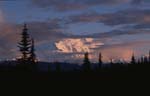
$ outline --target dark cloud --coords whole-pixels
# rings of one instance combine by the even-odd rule
[[[33,5],[34,5],[40,8],[47,8],[45,9],[49,8],[53,8],[59,11],[74,10],[84,9],[87,8],[98,5],[115,5],[129,2],[131,0],[32,0]]]
[[[138,5],[146,3],[149,3],[150,5],[150,0],[132,0],[131,3],[131,4]]]
[[[80,23],[84,22],[82,23],[86,22],[84,23],[90,22],[94,22],[105,23],[103,24],[112,26],[114,25],[129,24],[145,23],[146,23],[150,22],[150,10],[148,9],[142,10],[129,9],[121,11],[120,11],[113,13],[101,14],[94,12],[96,13],[80,14],[75,16],[74,14],[74,16],[70,16],[68,22],[71,23],[79,23],[82,22]]]
[[[138,24],[131,27],[131,28],[136,29],[150,29],[150,23],[146,23],[144,24]]]
[[[131,35],[144,34],[150,34],[150,30],[142,29],[132,29],[130,30],[115,30],[108,32],[101,32],[87,35],[73,35],[70,37],[75,38],[102,38],[100,39],[111,38],[121,36]]]
[[[115,30],[111,32],[110,31],[110,35],[109,33],[107,34],[113,37],[115,36],[126,35],[130,35],[143,34],[150,34],[150,30],[142,30],[134,29],[132,30],[123,30],[125,31],[122,30],[118,31],[120,30]]]
[[[135,4],[140,4],[144,1],[142,0],[134,0],[130,3]]]
[[[39,40],[45,39],[47,40],[51,39],[49,40],[56,40],[56,39],[65,37],[63,33],[63,28],[59,23],[59,21],[55,20],[53,20],[49,22],[29,22],[28,25],[30,30],[29,31],[33,37],[37,38]]]

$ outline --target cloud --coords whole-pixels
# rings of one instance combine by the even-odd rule
[[[94,48],[98,48],[96,47],[101,46],[104,44],[100,42],[94,42],[96,41],[92,38],[85,38],[79,39],[81,38],[77,39],[73,39],[69,38],[71,39],[65,39],[60,41],[56,43],[55,42],[56,47],[59,51],[57,52],[68,53],[80,53],[84,52],[82,53],[86,52],[90,52],[90,54],[93,50],[90,49]]]
[[[35,22],[28,22],[29,30],[29,31],[33,37],[34,37],[38,40],[43,40],[43,38],[49,40],[56,40],[58,38],[62,38],[66,36],[63,34],[63,28],[60,23],[59,20],[54,19],[49,21],[43,22],[37,22],[39,21]]]
[[[150,30],[142,29],[132,29],[128,30],[127,28],[127,30],[123,29],[124,30],[113,30],[109,32],[101,32],[87,35],[72,35],[72,38],[92,38],[90,37],[95,38],[105,39],[108,38],[115,38],[119,36],[125,36],[129,35],[127,36],[131,35],[132,36],[140,34],[150,34]]]
[[[84,57],[84,51],[81,47],[85,48],[90,54],[90,60],[93,62],[97,62],[98,60],[98,55],[100,51],[103,55],[103,61],[105,62],[109,62],[111,58],[112,59],[117,60],[122,60],[130,62],[133,51],[138,59],[138,56],[142,56],[145,52],[146,51],[145,48],[146,46],[146,50],[149,46],[150,41],[148,40],[136,40],[128,42],[124,42],[126,41],[119,43],[105,44],[105,42],[101,43],[102,41],[101,39],[89,38],[88,38],[90,43],[86,43],[89,41],[84,39],[70,39],[62,40],[58,42],[56,42],[56,47],[59,51],[58,50],[56,54],[59,54],[59,60],[65,60],[70,61],[71,60],[77,62],[82,62]],[[95,42],[96,41],[98,42]],[[76,43],[77,42],[79,43]],[[148,53],[148,50],[147,51]],[[64,58],[65,56],[65,59]]]
[[[133,29],[146,29],[144,30],[148,29],[149,31],[150,27],[150,23],[145,23],[141,24],[138,24],[131,27]]]
[[[131,3],[131,4],[138,5],[146,3],[148,4],[149,3],[150,5],[150,1],[148,0],[132,0]]]
[[[0,9],[0,24],[5,22],[4,15],[3,11]]]
[[[127,3],[132,0],[41,0],[43,1],[39,0],[32,0],[32,4],[36,6],[37,7],[46,9],[49,8],[53,8],[57,10],[58,11],[64,11],[73,10],[86,9],[93,6],[102,5],[109,5],[107,6],[112,5],[116,5],[120,4]]]
[[[142,0],[132,0],[132,2],[130,3],[135,4],[140,4],[144,1]]]
[[[131,9],[127,9],[125,10],[120,11],[113,13],[108,13],[102,14],[95,12],[96,13],[91,12],[93,13],[87,13],[75,15],[69,17],[68,23],[80,23],[95,22],[104,23],[106,25],[113,26],[117,25],[130,24],[145,23],[150,23],[150,10],[148,9],[137,9],[139,10]]]

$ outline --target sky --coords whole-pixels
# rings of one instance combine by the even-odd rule
[[[21,34],[23,27],[24,22],[28,25],[29,33],[35,40],[36,52],[37,58],[41,61],[47,61],[51,62],[55,61],[70,62],[83,62],[83,55],[85,52],[89,52],[91,62],[98,62],[98,55],[100,51],[103,55],[103,59],[106,63],[110,61],[110,59],[117,60],[122,60],[129,61],[133,53],[134,53],[136,57],[148,55],[150,48],[150,0],[0,0],[0,55],[0,59],[12,59],[20,56],[19,49],[17,48],[17,44],[21,38]]]

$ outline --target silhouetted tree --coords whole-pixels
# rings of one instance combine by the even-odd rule
[[[89,53],[87,51],[84,55],[83,66],[83,71],[87,71],[85,72],[90,71],[91,71],[91,64],[89,58]]]
[[[21,36],[22,35],[21,41],[18,43],[18,48],[19,46],[20,51],[22,54],[22,55],[21,59],[17,60],[19,61],[19,65],[16,66],[18,70],[19,67],[19,70],[24,71],[33,71],[33,68],[35,68],[35,65],[34,67],[31,61],[30,62],[30,57],[31,45],[32,47],[31,43],[32,43],[29,35],[27,31],[28,31],[27,26],[25,23],[24,26]]]
[[[30,53],[30,57],[29,58],[32,63],[36,63],[36,58],[34,45],[34,39],[32,39],[31,49],[29,55]]]
[[[131,64],[136,64],[136,60],[134,54],[134,52],[131,58]]]
[[[29,57],[30,50],[31,44],[31,40],[27,31],[28,31],[26,24],[25,23],[23,31],[21,35],[22,35],[21,41],[17,44],[19,44],[18,48],[19,47],[21,54],[22,52],[22,56],[21,60],[25,62],[26,61],[28,61]]]
[[[99,61],[98,59],[99,63],[99,69],[101,69],[103,61],[102,63],[102,55],[103,54],[99,53]]]
[[[150,52],[149,50],[148,61],[150,65]]]
[[[141,64],[141,60],[139,58],[138,60],[138,64]]]
[[[144,58],[145,57],[141,56],[141,64],[145,63],[144,62]]]
[[[110,64],[113,64],[113,59],[110,59]]]
[[[144,56],[144,64],[147,64],[148,63],[148,59],[147,56]]]

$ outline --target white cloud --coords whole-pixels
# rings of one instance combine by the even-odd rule
[[[82,39],[64,39],[56,43],[55,42],[56,48],[57,48],[59,52],[66,53],[71,53],[76,52],[74,53],[89,52],[93,52],[92,48],[93,49],[94,48],[98,48],[98,46],[105,45],[101,42],[94,42],[96,41],[92,38],[84,38]]]

